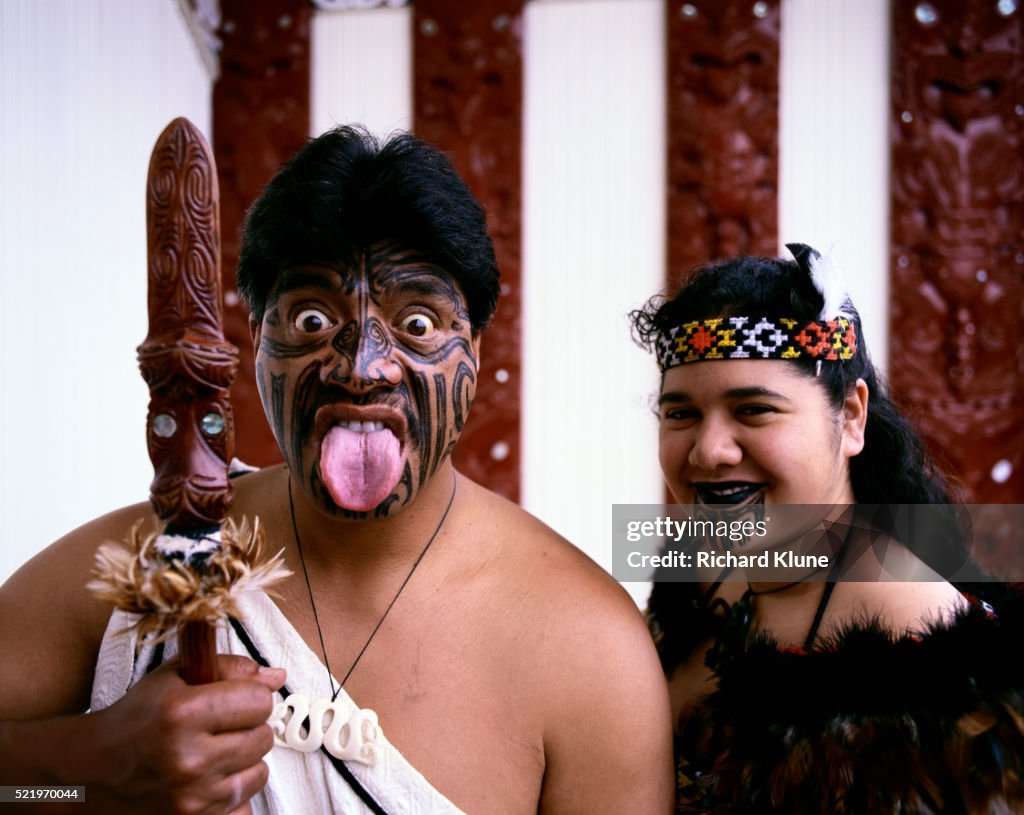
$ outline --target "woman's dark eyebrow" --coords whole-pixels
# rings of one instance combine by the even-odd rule
[[[676,403],[692,401],[692,397],[688,393],[677,391],[669,391],[668,392],[664,392],[659,396],[658,403],[659,406],[667,403]]]
[[[766,398],[786,402],[792,401],[782,394],[761,386],[752,386],[750,387],[735,388],[724,392],[723,396],[728,399],[739,399],[755,397],[760,398]],[[659,405],[670,403],[680,403],[692,401],[692,396],[686,392],[678,391],[668,391],[661,394],[658,400]]]
[[[737,388],[726,391],[724,397],[731,399],[738,399],[754,397],[771,399],[786,402],[791,402],[789,398],[782,394],[766,388],[758,386],[753,386],[749,387]]]

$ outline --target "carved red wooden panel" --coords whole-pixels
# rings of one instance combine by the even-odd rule
[[[899,1],[893,5],[892,142],[892,249],[891,378],[895,392],[910,409],[933,450],[952,474],[962,480],[976,501],[1012,503],[1024,500],[1024,119],[1024,54],[1022,50],[1022,12],[1014,2]]]
[[[257,390],[247,309],[238,301],[235,282],[240,230],[245,212],[279,167],[305,144],[309,136],[310,108],[310,70],[309,41],[312,10],[307,0],[221,0],[221,74],[215,85],[213,97],[213,144],[221,188],[222,246],[225,289],[225,333],[241,350],[241,365],[231,395],[237,421],[237,455],[249,464],[264,466],[281,460],[280,452],[266,422]]]
[[[483,336],[480,378],[472,414],[453,457],[457,466],[469,476],[510,499],[518,500],[520,451],[520,335],[522,51],[521,42],[523,0],[416,0],[414,7],[414,118],[417,135],[449,152],[457,169],[488,212],[488,222],[502,275],[502,292],[495,320]]]
[[[778,93],[780,1],[754,2],[747,0],[670,0],[666,5],[667,29],[668,268],[670,282],[679,282],[694,266],[715,258],[747,254],[776,255],[777,244]]]

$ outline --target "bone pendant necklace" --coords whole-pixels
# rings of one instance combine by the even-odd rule
[[[339,699],[340,692],[351,675],[444,525],[456,495],[456,481],[453,473],[452,493],[441,518],[399,587],[339,684],[335,687],[297,526],[290,475],[288,481],[289,507],[293,533],[302,568],[332,695],[311,700],[308,694],[293,693],[276,706],[269,722],[274,734],[275,744],[304,752],[312,752],[322,748],[338,759],[362,763],[372,766],[376,764],[380,754],[382,737],[377,715],[373,710],[360,708],[347,697]]]

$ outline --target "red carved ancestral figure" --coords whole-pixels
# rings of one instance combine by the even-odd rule
[[[1020,403],[1024,373],[1024,160],[1024,54],[1022,50],[1022,12],[1009,0],[971,3],[933,0],[926,2],[898,2],[894,8],[893,115],[893,239],[894,279],[892,378],[895,386],[910,402],[928,410],[920,419],[925,436],[950,459],[951,468],[980,500],[1015,501],[1024,496],[1024,409]]]
[[[753,254],[774,255],[777,237],[777,174],[779,2],[723,2],[708,0],[681,3],[675,0],[667,5],[668,57],[668,225],[668,254],[670,274],[676,278],[709,258]]]
[[[238,350],[224,338],[221,321],[220,256],[217,180],[213,162],[202,136],[184,119],[175,119],[162,134],[152,154],[147,195],[147,224],[149,243],[149,334],[139,349],[140,367],[151,397],[147,428],[148,447],[155,473],[150,496],[156,512],[169,528],[181,532],[220,525],[232,499],[227,467],[233,454],[234,428],[228,390],[238,364]]]
[[[509,499],[519,500],[520,279],[521,247],[522,16],[524,0],[485,0],[471,4],[437,0],[418,0],[414,5],[414,34],[415,130],[417,135],[445,150],[485,210],[501,273],[501,301],[485,341],[482,375],[477,385],[473,423],[466,428],[454,457],[459,470]],[[499,370],[505,372],[500,382],[492,375]]]
[[[223,267],[225,271],[224,335],[239,348],[248,349],[251,344],[248,310],[237,297],[234,274],[238,259],[240,230],[246,210],[280,166],[304,145],[310,135],[310,40],[314,6],[308,0],[220,0],[220,74],[214,85],[213,112],[214,149],[219,176],[221,200]],[[232,387],[232,402],[236,420],[239,457],[252,465],[267,466],[281,461],[281,455],[261,407],[252,353],[241,355],[239,373]]]

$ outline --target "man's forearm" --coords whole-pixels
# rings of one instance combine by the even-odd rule
[[[33,720],[0,722],[0,785],[80,785],[96,779],[70,777],[82,771],[85,767],[74,767],[82,761],[76,761],[75,754],[84,749],[88,751],[89,745],[83,743],[83,715]]]
[[[91,715],[79,714],[43,719],[0,722],[0,786],[49,787],[85,787],[85,807],[79,802],[35,801],[25,810],[37,813],[51,813],[109,811],[107,789],[109,767],[104,768],[104,757],[93,731],[96,723]]]

